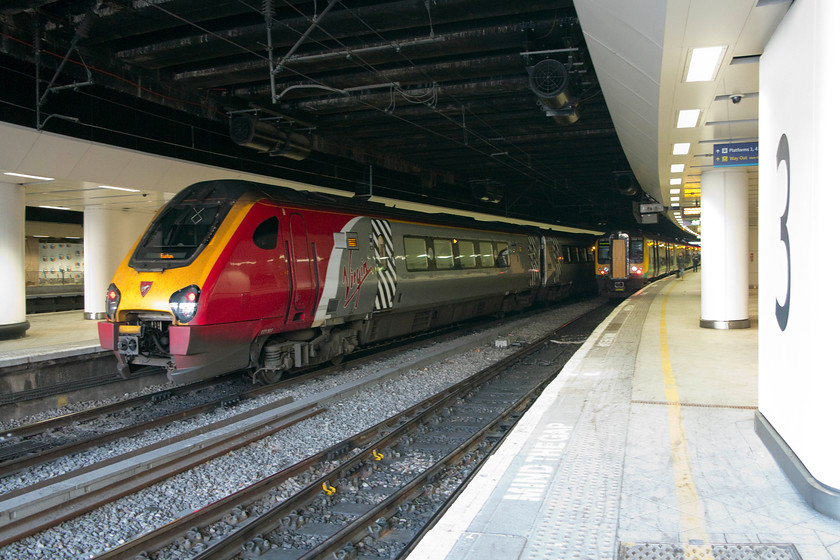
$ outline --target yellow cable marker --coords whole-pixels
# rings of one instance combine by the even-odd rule
[[[374,449],[372,453],[373,456],[376,461],[380,461],[383,457],[384,459],[384,454],[379,453],[378,451]]]
[[[322,483],[322,488],[327,495],[329,496],[335,493],[336,491],[337,490],[326,482]]]

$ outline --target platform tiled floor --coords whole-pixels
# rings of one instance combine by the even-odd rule
[[[757,318],[753,293],[750,330],[700,329],[700,273],[689,272],[683,279],[669,278],[631,298],[605,322],[544,393],[455,504],[411,555],[411,559],[477,560],[558,558],[765,559],[840,560],[840,523],[811,509],[801,498],[756,435],[752,424],[757,404]]]

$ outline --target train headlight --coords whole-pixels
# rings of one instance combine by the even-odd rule
[[[191,285],[172,294],[169,301],[170,308],[176,319],[181,323],[186,323],[193,319],[197,311],[200,293],[200,289],[195,285]]]
[[[114,320],[116,316],[116,312],[120,302],[121,294],[115,284],[111,283],[108,288],[106,295],[106,316],[108,320]]]
[[[604,275],[608,274],[609,270],[609,268],[608,266],[604,266],[598,270],[598,272],[600,275]]]

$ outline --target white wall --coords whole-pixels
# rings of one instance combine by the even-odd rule
[[[809,471],[820,483],[840,489],[840,447],[837,443],[837,428],[840,424],[840,367],[837,356],[840,304],[836,292],[838,266],[834,240],[837,235],[836,211],[840,208],[840,191],[834,171],[840,156],[840,112],[838,72],[840,53],[836,27],[840,20],[840,3],[836,0],[796,0],[761,56],[760,83],[759,247],[761,254],[759,272],[761,289],[759,293],[759,409]],[[789,165],[776,159],[781,157],[782,137],[788,139]],[[782,240],[784,228],[789,236],[790,260]],[[780,319],[789,310],[787,323]]]

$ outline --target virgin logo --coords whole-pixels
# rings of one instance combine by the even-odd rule
[[[345,302],[344,307],[347,308],[355,299],[354,308],[358,308],[360,290],[361,286],[365,280],[374,270],[364,261],[358,268],[353,268],[352,265],[343,267],[343,282],[345,286]]]
[[[140,289],[141,297],[145,297],[148,292],[152,286],[153,282],[149,281],[141,281],[140,285]]]

